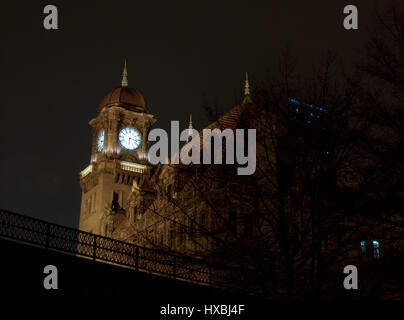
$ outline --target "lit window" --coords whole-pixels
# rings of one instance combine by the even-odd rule
[[[102,151],[104,147],[105,132],[103,129],[99,134],[97,141],[97,151],[100,152]]]
[[[380,253],[379,242],[374,240],[373,241],[373,254],[374,258],[379,259],[380,257]]]
[[[366,243],[365,241],[361,241],[360,244],[361,249],[361,253],[362,255],[366,255]]]

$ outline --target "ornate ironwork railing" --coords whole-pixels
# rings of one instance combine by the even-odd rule
[[[147,272],[180,280],[189,281],[214,287],[233,289],[239,288],[237,284],[243,276],[231,268],[209,264],[200,260],[177,255],[154,249],[139,246],[129,243],[63,226],[0,209],[0,237],[11,239],[48,249],[83,257],[91,258],[96,261],[110,263],[131,268],[137,271]]]

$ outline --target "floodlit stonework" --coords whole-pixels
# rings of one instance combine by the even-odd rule
[[[237,177],[237,167],[230,165],[210,165],[208,170],[201,171],[197,165],[167,164],[151,166],[147,159],[147,137],[155,118],[149,111],[144,98],[137,90],[128,88],[126,65],[121,86],[115,89],[104,98],[99,107],[97,117],[91,120],[92,132],[91,162],[80,174],[80,184],[82,191],[80,226],[81,230],[149,247],[192,254],[208,250],[210,246],[209,241],[200,231],[205,228],[216,232],[221,224],[214,222],[212,209],[207,206],[207,202],[197,191],[201,187],[208,191],[212,201],[220,201],[220,196],[224,194],[222,182],[215,178],[222,173],[229,174],[229,169],[235,177],[233,184],[233,188],[243,188],[241,177]],[[238,126],[243,112],[252,105],[247,77],[244,101],[210,125],[208,129],[228,129],[235,130]],[[134,150],[127,150],[120,143],[120,131],[125,128],[133,128],[140,133],[141,139],[139,147]],[[233,222],[235,226],[241,221],[249,221],[248,228],[252,229],[252,219],[247,219],[240,213],[244,210],[241,199],[233,200],[239,202],[237,211],[226,212],[226,216],[237,215]],[[227,231],[222,229],[224,238]],[[188,128],[192,129],[192,119]],[[201,138],[201,149],[203,146],[203,138]],[[245,230],[246,234],[250,234],[250,230]],[[184,215],[182,211],[191,212]]]
[[[125,218],[129,211],[130,204],[128,198],[132,191],[132,183],[141,183],[150,176],[151,167],[146,159],[147,145],[147,136],[151,126],[155,120],[154,116],[150,114],[143,96],[136,90],[127,87],[127,80],[122,80],[122,86],[115,89],[104,98],[99,107],[97,116],[90,121],[92,132],[91,163],[79,175],[82,192],[81,209],[79,227],[82,230],[102,235],[111,233],[114,224]],[[118,137],[121,131],[126,128],[134,128],[139,134],[141,139],[136,149],[132,150],[125,149]]]

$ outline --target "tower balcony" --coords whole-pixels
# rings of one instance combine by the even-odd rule
[[[80,177],[83,178],[92,172],[93,168],[93,166],[91,163],[90,165],[85,168],[85,169],[80,172]]]
[[[147,166],[145,165],[134,163],[126,161],[120,161],[119,166],[120,169],[126,171],[138,173],[143,173],[147,170]]]

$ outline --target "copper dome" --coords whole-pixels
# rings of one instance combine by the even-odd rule
[[[103,107],[119,106],[132,111],[139,112],[143,113],[144,112],[148,113],[149,111],[146,105],[146,101],[140,92],[135,89],[130,88],[121,86],[116,88],[107,95],[103,99],[99,106],[99,111],[101,111]]]

